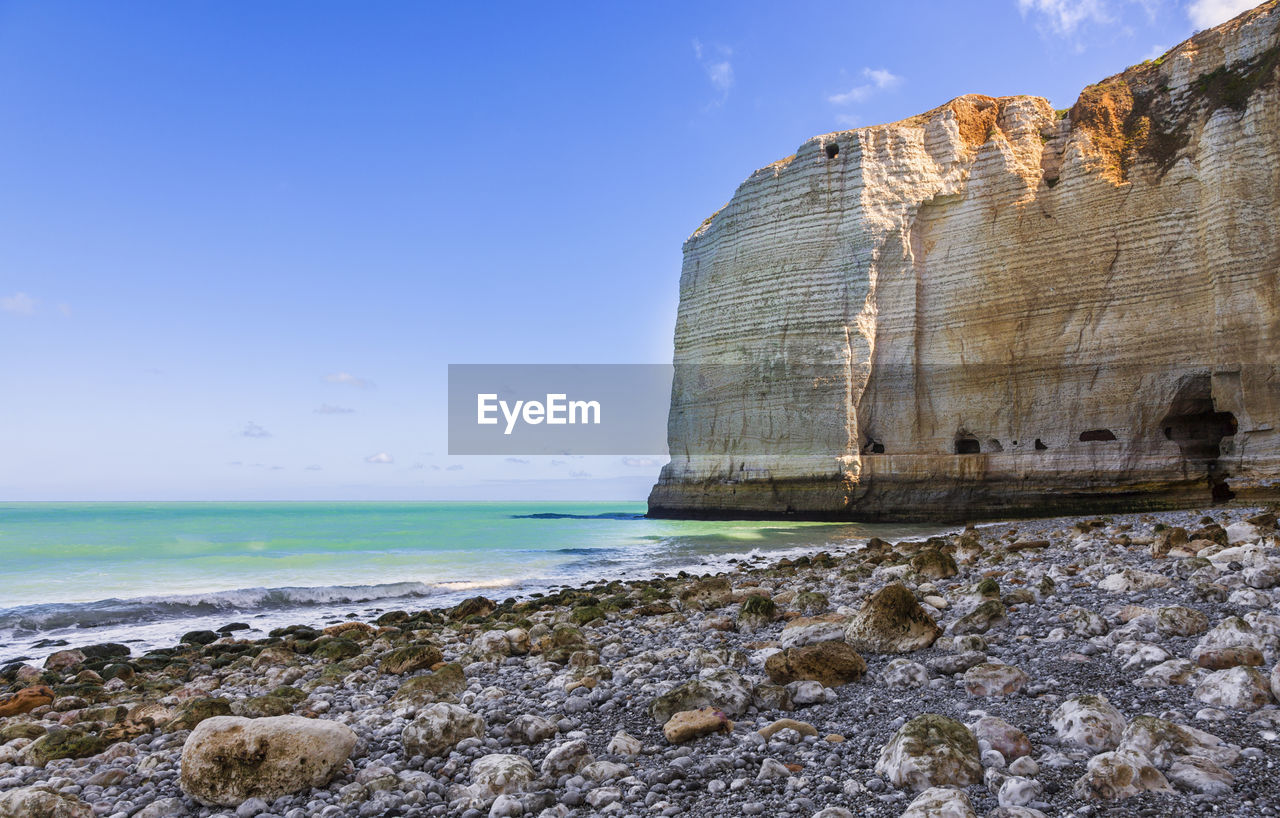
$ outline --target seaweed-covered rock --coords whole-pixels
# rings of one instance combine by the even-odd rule
[[[227,699],[216,697],[204,697],[191,699],[182,704],[177,714],[163,724],[162,731],[166,733],[182,730],[192,730],[200,723],[209,718],[217,716],[227,716],[232,715],[231,704]]]
[[[902,726],[882,750],[874,770],[897,787],[908,787],[918,791],[939,786],[965,787],[983,780],[977,740],[969,729],[959,722],[938,714],[924,714],[913,719]]]
[[[737,625],[740,630],[749,632],[758,629],[767,625],[777,618],[778,613],[776,603],[767,596],[754,594],[747,597],[743,602],[737,618]]]
[[[484,617],[492,613],[497,607],[497,603],[482,596],[476,596],[463,601],[450,612],[450,616],[455,620],[464,620],[474,616]]]
[[[101,752],[107,747],[107,741],[96,734],[76,725],[68,727],[57,725],[49,728],[45,734],[24,748],[21,755],[24,762],[35,767],[43,768],[49,761],[66,758],[77,759],[91,756]]]
[[[942,632],[934,620],[924,610],[911,592],[902,583],[894,583],[880,589],[866,599],[846,627],[845,640],[856,650],[869,653],[905,653],[929,647]]]
[[[379,667],[382,673],[398,675],[409,673],[419,670],[429,668],[443,660],[443,654],[437,645],[427,643],[404,646],[391,651],[382,657]]]
[[[556,625],[552,630],[538,641],[538,646],[546,660],[558,664],[566,664],[574,653],[588,647],[588,642],[577,626],[562,623]]]
[[[454,698],[466,688],[465,674],[461,666],[455,663],[448,663],[432,672],[405,680],[396,691],[394,698],[405,700],[418,704],[425,704]]]
[[[312,655],[318,658],[330,661],[339,661],[356,656],[360,653],[360,646],[353,640],[339,636],[320,641],[312,651]]]

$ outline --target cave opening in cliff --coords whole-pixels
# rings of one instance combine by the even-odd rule
[[[1048,447],[1041,439],[1037,438],[1034,443],[1034,447],[1036,451],[1046,451]]]
[[[1166,415],[1160,423],[1164,438],[1177,444],[1187,466],[1204,468],[1213,501],[1224,502],[1235,497],[1227,483],[1227,474],[1219,462],[1223,438],[1234,437],[1239,426],[1233,413],[1219,410],[1213,398],[1212,381],[1209,374],[1204,373],[1182,378]]]
[[[833,141],[833,142],[826,144],[824,148],[827,159],[833,159],[837,157],[839,153],[839,144]]]
[[[962,434],[955,439],[955,452],[957,455],[968,454],[980,454],[981,448],[979,440],[972,436]]]
[[[1083,442],[1109,442],[1118,440],[1115,435],[1110,429],[1096,429],[1084,431],[1080,434],[1079,440]]]

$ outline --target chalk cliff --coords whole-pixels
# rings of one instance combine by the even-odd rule
[[[789,157],[757,171],[685,242],[669,427],[670,459],[649,499],[653,516],[786,516],[859,519],[968,518],[1081,510],[1133,509],[1280,497],[1280,15],[1274,0],[1085,90],[1070,111],[1057,112],[1042,98],[965,96],[906,121],[815,137]]]

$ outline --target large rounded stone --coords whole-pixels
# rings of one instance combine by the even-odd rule
[[[900,583],[894,583],[879,590],[866,599],[846,627],[845,639],[855,650],[871,653],[904,653],[922,649],[932,644],[942,631],[907,588]]]
[[[1098,695],[1077,695],[1062,703],[1052,714],[1051,723],[1061,740],[1067,743],[1096,752],[1114,749],[1120,741],[1126,726],[1124,718],[1109,702],[1105,697]]]
[[[966,787],[982,780],[982,770],[977,740],[969,729],[959,722],[937,714],[924,714],[913,719],[902,726],[882,750],[874,770],[896,786],[920,790],[942,786]]]
[[[1270,703],[1272,699],[1269,680],[1252,667],[1239,666],[1227,669],[1215,671],[1207,675],[1196,688],[1194,696],[1200,702],[1216,707],[1224,707],[1239,710],[1254,711]]]
[[[1002,697],[1012,695],[1021,690],[1029,680],[1028,675],[1018,668],[1008,664],[982,663],[969,668],[964,675],[964,686],[969,695],[988,697]]]
[[[1240,755],[1238,748],[1207,732],[1148,715],[1139,715],[1134,718],[1123,734],[1119,748],[1137,751],[1146,757],[1159,769],[1166,770],[1179,760],[1192,757],[1206,759],[1220,765],[1229,766],[1236,762]]]
[[[0,793],[0,818],[93,818],[94,814],[92,807],[73,795],[60,793],[38,785],[15,789]]]
[[[483,718],[460,706],[444,703],[437,703],[419,711],[412,722],[403,729],[401,736],[407,756],[421,755],[430,758],[444,755],[465,738],[483,738],[485,734],[485,722]]]
[[[925,790],[914,799],[899,818],[976,818],[972,809],[967,795],[964,791],[947,787],[933,787]]]
[[[1076,797],[1082,800],[1120,800],[1149,791],[1173,791],[1166,778],[1150,762],[1145,756],[1135,750],[1119,750],[1099,754],[1089,760],[1086,773],[1076,782],[1073,789]]]
[[[765,670],[773,683],[784,685],[796,681],[808,680],[817,681],[828,687],[833,687],[859,680],[866,673],[866,663],[851,646],[843,642],[822,642],[817,644],[786,649],[769,657],[765,664]]]
[[[530,762],[521,756],[510,754],[492,754],[481,757],[472,763],[470,770],[473,794],[483,797],[496,797],[500,795],[520,792],[525,786],[535,778],[535,772]]]
[[[345,763],[358,738],[350,728],[332,721],[286,716],[251,719],[232,716],[220,716],[203,720],[187,738],[182,750],[180,785],[186,794],[207,806],[235,806],[255,796],[269,802],[281,796],[328,784]]]

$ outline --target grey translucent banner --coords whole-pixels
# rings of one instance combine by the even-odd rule
[[[667,422],[673,374],[673,365],[623,364],[544,365],[450,364],[448,376],[448,442],[450,455],[667,455]]]

